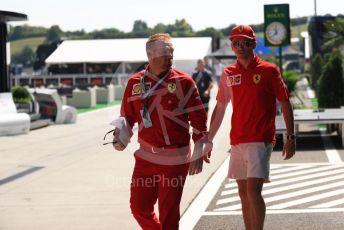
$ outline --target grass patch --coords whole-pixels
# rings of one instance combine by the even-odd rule
[[[96,104],[96,106],[91,108],[77,108],[77,112],[78,114],[92,111],[108,107],[116,105],[121,103],[121,100],[116,100],[108,104]]]
[[[35,37],[33,38],[29,38],[12,41],[10,43],[10,47],[11,55],[14,55],[21,52],[25,46],[29,46],[33,51],[34,52],[36,52],[37,47],[43,43],[45,39],[45,37]]]

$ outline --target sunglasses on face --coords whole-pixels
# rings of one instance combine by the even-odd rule
[[[254,43],[251,41],[243,41],[241,42],[237,41],[233,41],[232,43],[234,47],[238,48],[243,47],[248,48]]]
[[[160,46],[156,46],[149,49],[150,52],[152,56],[156,57],[160,57],[164,56],[173,57],[174,48],[172,46],[166,45],[163,46],[159,45]]]

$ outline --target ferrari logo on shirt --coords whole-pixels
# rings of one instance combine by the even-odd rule
[[[240,85],[241,83],[241,74],[236,74],[238,75],[227,76],[227,81],[226,79],[227,86],[228,86],[231,87],[229,86]]]
[[[257,74],[254,74],[256,75],[253,75],[253,81],[256,85],[257,84],[259,83],[261,79],[261,75]]]
[[[167,88],[170,93],[173,93],[176,89],[176,83],[168,83]]]

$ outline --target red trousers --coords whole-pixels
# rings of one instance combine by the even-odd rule
[[[130,207],[133,215],[143,230],[175,230],[179,228],[180,212],[180,204],[183,188],[188,171],[189,165],[188,163],[179,165],[162,165],[150,162],[143,159],[138,156],[135,156],[136,161],[131,183],[131,188]],[[154,205],[158,199],[159,219],[154,212]]]

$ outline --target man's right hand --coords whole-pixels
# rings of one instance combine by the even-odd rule
[[[113,141],[115,142],[117,142],[113,144],[114,149],[118,151],[122,151],[127,147],[123,145],[119,140],[115,140],[115,137]]]
[[[113,146],[115,150],[119,151],[123,151],[126,147],[123,143],[122,144],[119,138],[120,130],[117,128],[115,128],[113,135],[114,135],[113,138]]]

